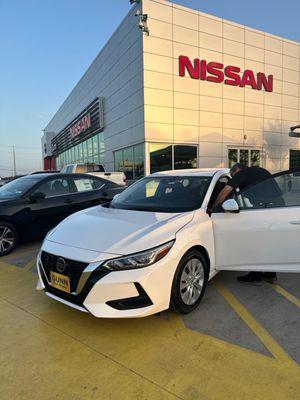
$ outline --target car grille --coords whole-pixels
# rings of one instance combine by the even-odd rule
[[[88,265],[88,263],[79,262],[74,260],[72,260],[65,258],[64,259],[66,263],[66,267],[63,272],[59,272],[56,266],[57,261],[60,257],[43,251],[41,255],[41,260],[43,268],[48,280],[50,281],[50,270],[68,276],[70,279],[70,284],[71,292],[76,292],[77,286],[83,271]]]

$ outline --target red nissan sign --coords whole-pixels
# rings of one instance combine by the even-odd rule
[[[194,79],[198,79],[212,82],[221,83],[223,82],[228,85],[244,87],[249,86],[253,89],[259,90],[263,89],[268,92],[273,92],[273,75],[266,76],[263,72],[259,72],[256,74],[251,70],[247,69],[243,73],[240,68],[232,65],[224,66],[224,64],[216,62],[209,62],[196,58],[193,62],[186,56],[181,55],[179,58],[179,75],[183,77],[185,76],[187,71],[190,77]]]
[[[71,138],[74,138],[91,127],[91,117],[89,112],[74,124],[70,127],[70,132]]]

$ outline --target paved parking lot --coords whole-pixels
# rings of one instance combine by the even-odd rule
[[[26,244],[10,255],[0,259],[0,361],[1,399],[35,400],[58,399],[68,400],[91,399],[145,399],[237,400],[300,399],[300,313],[300,276],[296,274],[280,274],[278,286],[265,283],[263,287],[242,286],[235,281],[236,273],[221,273],[210,283],[200,308],[193,313],[183,317],[167,312],[143,319],[129,320],[111,320],[99,319],[69,308],[46,297],[43,293],[35,291],[36,273],[34,262],[40,243]]]

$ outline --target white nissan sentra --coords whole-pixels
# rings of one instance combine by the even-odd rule
[[[140,180],[115,197],[111,203],[81,211],[70,216],[49,232],[44,241],[37,260],[39,278],[37,289],[43,289],[48,296],[67,305],[92,314],[97,317],[142,317],[170,308],[177,312],[188,313],[198,306],[204,293],[207,283],[219,270],[300,272],[300,172],[287,171],[277,174],[241,192],[233,199],[228,199],[214,212],[209,212],[218,194],[230,178],[227,169],[210,170],[196,169],[155,173]]]

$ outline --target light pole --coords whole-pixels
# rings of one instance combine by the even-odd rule
[[[13,145],[13,168],[14,177],[16,177],[16,163],[15,150],[15,146]]]

